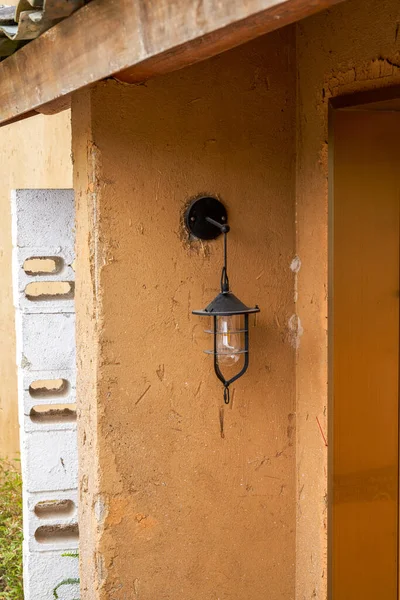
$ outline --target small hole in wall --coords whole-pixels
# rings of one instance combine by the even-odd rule
[[[39,397],[41,398],[59,396],[67,396],[69,392],[70,386],[68,381],[64,379],[54,379],[50,380],[37,380],[32,382],[29,387],[29,392],[32,397]]]
[[[29,275],[55,274],[59,273],[62,269],[64,265],[64,260],[60,257],[32,257],[25,260],[23,264],[23,269],[26,274]]]
[[[49,525],[40,526],[35,532],[35,538],[38,543],[43,544],[63,544],[67,542],[77,542],[79,539],[79,529],[77,524],[72,524],[70,525]]]
[[[57,405],[51,404],[44,404],[40,405],[37,405],[32,408],[29,415],[32,421],[36,423],[48,424],[49,423],[66,423],[75,422],[77,417],[76,410],[76,404],[70,404],[66,405],[58,404]]]
[[[28,284],[25,289],[25,294],[27,299],[33,301],[69,300],[74,298],[74,290],[75,286],[74,282],[62,281],[41,281],[39,282],[33,282]]]
[[[47,518],[62,517],[67,517],[72,515],[75,511],[76,507],[73,501],[66,499],[61,500],[50,500],[38,502],[35,506],[34,511],[37,517],[45,519]]]

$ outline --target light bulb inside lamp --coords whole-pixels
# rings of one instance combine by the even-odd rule
[[[233,366],[239,361],[244,350],[245,343],[243,319],[242,315],[234,315],[232,316],[218,316],[216,320],[216,348],[218,364],[222,366],[229,367]]]

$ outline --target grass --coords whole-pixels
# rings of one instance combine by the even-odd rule
[[[54,589],[53,591],[53,595],[56,600],[59,600],[58,590],[63,586],[75,585],[79,585],[81,579],[77,578],[67,578],[59,583]],[[80,559],[79,558],[79,552],[75,551],[77,552],[66,552],[62,554],[63,557],[67,557]],[[75,599],[73,600],[79,600],[79,598]]]
[[[71,578],[67,578],[69,579],[66,579],[61,582],[54,588],[53,593],[54,598],[57,600],[60,598],[58,594],[58,591],[62,586],[77,585],[80,583],[80,579]],[[78,599],[73,599],[76,600],[80,600]]]
[[[23,580],[22,547],[23,536],[22,521],[22,478],[15,464],[4,459],[0,459],[0,600],[23,600]],[[79,584],[79,579],[66,578],[54,588],[53,595],[55,599],[59,599],[58,591],[61,587]],[[79,559],[79,552],[65,552],[62,556]]]
[[[23,599],[22,562],[22,541],[23,537],[22,526],[22,478],[14,463],[0,458],[0,596],[1,600],[19,600]]]

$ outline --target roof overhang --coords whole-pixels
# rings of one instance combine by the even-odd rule
[[[92,0],[91,2],[0,63],[0,126],[41,112],[50,114],[67,108],[71,93],[105,78],[112,76],[126,83],[137,83],[159,74],[173,71],[208,58],[329,7],[344,0],[182,0]]]

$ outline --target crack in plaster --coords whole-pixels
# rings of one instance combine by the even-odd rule
[[[391,79],[400,77],[400,53],[396,53],[395,57],[391,58],[383,57],[382,56],[363,63],[364,64],[349,67],[347,70],[340,70],[335,72],[331,72],[326,78],[322,91],[323,103],[327,102],[330,98],[355,91],[362,91],[362,87],[358,84],[362,82],[367,84],[385,78]]]

